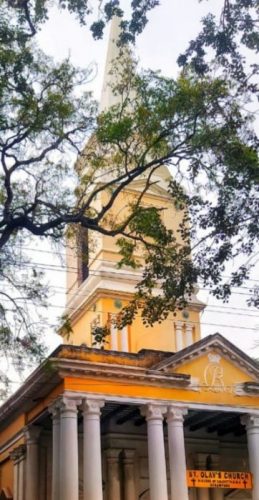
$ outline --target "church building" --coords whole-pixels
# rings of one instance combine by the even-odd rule
[[[25,500],[219,500],[228,499],[259,500],[259,364],[218,333],[201,339],[200,331],[200,315],[205,306],[195,295],[191,297],[186,308],[151,328],[144,325],[138,315],[131,325],[118,329],[116,319],[124,305],[130,302],[141,271],[118,267],[119,256],[115,238],[99,234],[86,262],[71,244],[67,257],[67,310],[73,331],[68,337],[63,332],[63,342],[3,405],[0,410],[0,499]],[[164,167],[156,172],[156,181],[143,196],[143,203],[148,206],[163,207],[163,219],[166,227],[174,229],[182,217],[168,194],[167,185],[170,172]],[[112,103],[113,95],[107,83],[110,65],[115,56],[118,25],[114,20],[110,37],[102,101],[103,110]],[[133,196],[142,190],[145,179],[139,178],[129,185],[118,198],[113,208],[115,217],[119,215]],[[92,332],[97,328],[106,326],[109,332],[103,346],[96,343]],[[82,248],[88,246],[93,235],[85,231],[81,235]]]

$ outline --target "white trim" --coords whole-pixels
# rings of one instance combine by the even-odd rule
[[[0,454],[4,453],[7,450],[11,447],[19,440],[23,437],[24,437],[24,430],[20,431],[13,437],[7,441],[1,446],[0,447]]]
[[[137,398],[125,397],[117,395],[111,396],[104,393],[100,393],[76,391],[65,391],[64,395],[78,397],[86,397],[86,394],[94,398],[99,398],[107,402],[115,402],[136,405],[141,405],[151,403],[155,405],[169,406],[176,406],[182,408],[192,409],[197,410],[220,411],[225,412],[234,412],[242,414],[248,414],[259,415],[259,409],[251,407],[241,407],[221,405],[213,405],[198,403],[190,403],[187,401],[168,400],[149,398]]]

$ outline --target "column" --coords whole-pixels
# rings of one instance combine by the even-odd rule
[[[121,349],[123,352],[127,352],[129,351],[128,340],[128,326],[124,326],[121,332]]]
[[[223,500],[224,498],[224,490],[220,488],[214,488],[210,490],[211,492],[211,500]],[[212,462],[212,470],[219,470],[220,464],[220,456],[215,454],[213,454],[212,456],[211,454]]]
[[[19,461],[19,465],[18,482],[18,490],[19,494],[18,499],[20,500],[24,500],[25,496],[24,495],[24,486],[25,480],[24,482],[25,470],[25,459],[26,449],[24,445],[21,445],[21,453]]]
[[[197,496],[198,500],[210,500],[209,491],[209,489],[205,488],[197,488]]]
[[[198,454],[197,455],[197,466],[199,470],[206,470],[207,468],[207,456],[209,455],[200,453]],[[197,488],[197,499],[200,500],[210,500],[209,488]]]
[[[84,462],[83,466],[84,488],[84,500],[102,500],[103,496],[102,487],[102,475],[101,452],[101,440],[100,417],[100,410],[104,405],[103,401],[96,399],[84,399],[83,404],[84,430],[83,443],[83,448]]]
[[[10,453],[10,457],[13,462],[13,500],[19,500],[18,483],[18,471],[19,457],[17,449],[15,449]]]
[[[52,416],[52,500],[60,500],[60,401],[57,401],[48,409]]]
[[[211,490],[211,499],[214,500],[224,500],[224,493],[223,489],[218,488],[218,489],[215,488]]]
[[[166,407],[153,404],[149,404],[141,409],[141,414],[146,417],[147,425],[148,449],[149,476],[150,500],[168,500],[166,470],[165,449],[164,445],[163,422],[163,416],[166,411]]]
[[[192,324],[186,323],[186,345],[187,347],[193,344],[193,329]]]
[[[253,476],[253,481],[252,500],[259,500],[259,415],[246,415],[241,418],[241,423],[246,426],[248,451],[250,471],[252,472]]]
[[[25,429],[26,445],[26,479],[25,496],[26,500],[38,500],[39,496],[39,490],[38,492],[39,484],[39,436],[41,431],[41,427],[32,425],[33,426],[29,426]]]
[[[182,329],[183,323],[181,321],[177,321],[176,324],[176,351],[179,351],[183,349],[183,338]]]
[[[188,411],[184,408],[170,406],[167,413],[168,435],[169,458],[170,462],[171,497],[171,500],[188,500],[188,490],[186,478],[186,461],[185,452],[184,433],[183,426],[184,416]]]
[[[135,473],[135,460],[134,462],[135,454],[135,450],[125,449],[124,448],[123,455],[123,461],[124,483],[124,500],[136,500],[137,496],[136,494]]]
[[[105,452],[106,457],[107,469],[107,496],[108,500],[120,500],[120,496],[121,488],[120,481],[119,460],[119,456],[122,450],[118,449],[107,449]]]
[[[77,423],[78,405],[82,402],[80,401],[64,396],[60,402],[60,479],[61,477],[60,486],[60,500],[78,500],[79,493],[78,454],[78,421]]]
[[[21,445],[16,448],[10,453],[10,457],[13,462],[14,477],[13,478],[13,500],[23,500],[24,496],[24,469],[23,464],[24,466],[25,452],[25,445]]]
[[[111,332],[110,336],[111,350],[118,350],[118,336],[117,327],[115,323],[116,315],[112,314],[110,318],[111,319],[110,328],[110,332]]]

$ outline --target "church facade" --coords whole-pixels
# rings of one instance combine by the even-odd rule
[[[1,439],[1,497],[17,500],[130,500],[142,499],[161,500],[197,499],[216,500],[232,498],[259,500],[259,402],[258,365],[220,335],[215,334],[198,341],[176,353],[149,349],[134,353],[96,349],[83,346],[62,345],[54,351],[48,361],[35,371],[21,388],[2,406],[0,419]],[[201,488],[194,477],[200,472],[203,479]],[[221,482],[216,481],[219,475]]]
[[[119,257],[115,239],[107,236],[96,236],[86,232],[81,235],[82,248],[78,251],[72,243],[67,255],[67,309],[73,332],[67,337],[63,331],[63,342],[0,409],[0,499],[27,500],[217,500],[229,499],[259,500],[259,365],[218,333],[202,339],[200,333],[200,314],[204,307],[195,294],[189,300],[188,307],[151,328],[144,326],[138,315],[131,324],[119,330],[116,325],[116,317],[133,296],[140,273],[127,268],[117,269]],[[177,210],[167,192],[169,172],[165,167],[156,172],[155,181],[142,198],[146,206],[163,207],[163,220],[168,228],[176,230],[181,221],[181,212]],[[114,217],[119,218],[128,205],[143,189],[145,178],[139,178],[123,191],[112,208]],[[102,345],[95,342],[93,333],[97,327],[108,327],[109,334]],[[107,69],[114,56],[117,26],[114,22],[108,53]],[[102,101],[106,107],[109,102],[109,89],[104,85]],[[82,258],[82,249],[88,245],[90,249],[87,261]]]

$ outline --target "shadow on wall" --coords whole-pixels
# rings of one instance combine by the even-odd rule
[[[149,493],[149,489],[144,490],[139,496],[138,499],[141,500],[150,500]]]
[[[13,500],[13,498],[12,494],[8,488],[3,488],[1,491],[0,496],[0,500]]]

